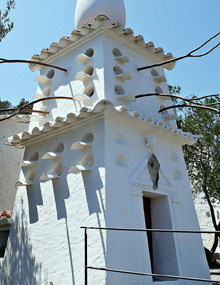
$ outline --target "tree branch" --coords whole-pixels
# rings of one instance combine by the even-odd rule
[[[18,109],[17,110],[17,111],[10,115],[4,118],[2,118],[1,117],[0,122],[3,121],[4,121],[13,117],[17,115],[25,109],[29,108],[28,107],[40,102],[51,100],[75,100],[73,101],[77,100],[71,97],[58,96],[56,97],[42,98],[31,102],[24,105]]]
[[[216,113],[220,116],[220,111],[217,109],[213,108],[203,105],[196,104],[198,105],[192,104],[189,105],[185,104],[178,104],[180,105],[175,105],[166,107],[159,110],[158,112],[160,113],[166,110],[178,108],[198,108],[206,110],[212,111]]]
[[[214,50],[219,46],[220,46],[220,42],[215,46],[207,52],[204,53],[199,55],[194,55],[192,54],[199,50],[207,44],[212,40],[218,36],[220,35],[220,32],[219,32],[213,36],[203,43],[198,47],[194,49],[188,53],[182,56],[165,61],[155,64],[147,66],[142,67],[137,69],[139,71],[156,67],[158,67],[175,62],[176,62],[189,57],[201,57],[205,56],[210,53]]]
[[[0,64],[9,63],[20,63],[33,64],[49,67],[59,70],[66,72],[67,72],[67,69],[60,67],[44,63],[36,61],[28,60],[10,60],[2,58],[0,58]]]
[[[213,94],[207,95],[197,98],[189,98],[183,97],[179,95],[167,93],[148,93],[144,94],[136,95],[135,98],[140,98],[153,96],[168,97],[173,98],[180,99],[182,100],[190,103],[194,101],[198,101],[206,98],[213,97],[218,97],[220,96],[220,92],[219,94]],[[204,105],[201,103],[195,103],[193,104]]]

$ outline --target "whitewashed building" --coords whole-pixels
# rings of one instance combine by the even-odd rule
[[[198,193],[195,198],[194,201],[195,206],[200,226],[201,230],[206,231],[215,231],[212,220],[209,206],[205,198],[203,193]],[[206,234],[202,234],[203,243],[206,248],[210,250],[212,248],[214,240],[214,235]],[[220,220],[220,202],[216,201],[212,201],[212,203],[216,219],[217,224],[219,224]],[[219,244],[216,250],[216,253],[220,254],[220,247]]]
[[[16,184],[17,191],[10,234],[0,274],[1,285],[34,284],[85,284],[84,263],[84,232],[82,226],[92,227],[147,228],[177,230],[199,230],[199,225],[195,210],[189,181],[182,150],[182,145],[195,143],[196,137],[177,129],[174,112],[157,113],[162,107],[172,104],[171,99],[153,96],[136,99],[134,95],[168,91],[164,68],[173,69],[173,63],[161,68],[138,71],[138,67],[171,59],[173,54],[165,54],[162,48],[155,48],[152,42],[146,44],[142,36],[135,37],[131,29],[124,27],[126,18],[123,0],[78,0],[76,12],[76,30],[68,37],[62,37],[58,43],[52,43],[49,49],[43,49],[39,55],[33,55],[32,60],[66,68],[68,72],[30,64],[31,71],[41,70],[36,79],[38,85],[35,99],[55,97],[58,99],[36,103],[33,109],[50,112],[47,116],[34,116],[26,133],[14,134],[8,141],[16,147],[25,147],[24,159],[20,162],[21,172]],[[188,277],[210,279],[201,236],[198,234],[128,232],[122,231],[88,230],[88,265],[93,267]],[[88,269],[88,284],[128,285],[135,284],[194,284],[194,282],[180,280],[172,281],[168,279],[115,273]],[[66,96],[66,100],[58,98]]]
[[[29,116],[19,115],[7,120],[0,122],[0,158],[1,156],[0,165],[0,211],[11,210],[13,209],[15,199],[16,191],[15,184],[19,178],[20,168],[18,164],[23,158],[24,152],[24,148],[19,149],[14,147],[9,144],[7,138],[15,134],[27,131],[28,127],[28,123],[30,119]],[[5,115],[0,116],[1,119],[5,118]]]

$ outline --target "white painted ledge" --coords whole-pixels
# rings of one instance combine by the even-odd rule
[[[119,75],[115,77],[117,79],[115,80],[123,81],[121,82],[126,81],[131,79],[131,75],[127,72],[124,73]]]
[[[73,173],[86,172],[91,171],[91,167],[87,166],[77,165],[73,166],[72,166],[69,171],[69,173]]]
[[[80,54],[76,59],[77,64],[78,63],[85,64],[89,63],[92,59],[92,58],[84,54]]]
[[[122,64],[127,63],[129,62],[129,58],[126,56],[118,56],[120,57],[116,57],[115,59],[118,63]]]
[[[33,182],[29,181],[17,181],[15,185],[15,187],[28,186],[34,185],[33,184]]]
[[[136,99],[134,95],[132,94],[128,95],[117,95],[117,100],[121,102],[132,102],[136,101]]]
[[[60,153],[52,152],[49,152],[45,153],[42,157],[42,159],[54,159],[61,158],[62,157]]]
[[[84,82],[90,81],[92,77],[88,74],[82,71],[80,72],[78,72],[75,77],[75,80],[78,80]]]
[[[155,83],[158,83],[167,82],[166,77],[164,76],[157,75],[159,76],[155,76],[153,79]]]
[[[36,77],[35,80],[36,81],[43,84],[48,85],[52,84],[51,83],[51,79],[48,78],[48,77],[41,75],[40,75]]]
[[[72,98],[74,98],[74,99],[80,102],[82,102],[85,104],[83,105],[88,105],[92,104],[92,101],[90,97],[86,95],[82,94],[78,94]]]
[[[79,150],[86,151],[90,149],[91,149],[92,145],[92,143],[78,142],[76,142],[72,144],[71,149],[72,150]]]
[[[60,177],[60,175],[56,174],[50,174],[44,173],[46,174],[42,174],[40,178],[40,181],[46,181],[50,180],[59,179]]]
[[[21,161],[21,163],[20,161],[18,165],[21,167],[31,167],[36,165],[37,164],[30,161]]]

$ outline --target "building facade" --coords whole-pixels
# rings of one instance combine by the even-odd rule
[[[163,49],[154,47],[153,43],[145,43],[142,36],[135,37],[131,29],[124,29],[125,19],[123,0],[109,6],[112,1],[102,0],[88,1],[78,0],[76,23],[78,29],[73,31],[70,37],[62,37],[59,42],[51,44],[50,49],[43,49],[38,56],[33,56],[32,60],[66,68],[68,72],[30,64],[31,71],[41,70],[36,79],[38,86],[35,98],[55,97],[55,99],[36,103],[33,109],[50,112],[47,116],[39,116],[31,119],[28,131],[9,138],[9,142],[16,147],[25,147],[24,160],[20,163],[21,171],[17,184],[17,191],[13,215],[13,220],[0,276],[1,284],[84,284],[84,233],[81,226],[101,228],[111,227],[126,228],[180,230],[200,230],[192,197],[191,189],[183,156],[182,145],[196,143],[196,137],[176,128],[175,114],[172,110],[162,113],[157,112],[163,107],[173,104],[168,97],[154,96],[137,99],[135,95],[149,93],[168,93],[168,88],[164,68],[170,69],[174,68],[174,63],[158,68],[140,72],[136,68],[172,58],[172,54],[165,54]],[[200,235],[175,233],[110,231],[98,229],[88,231],[88,265],[99,268],[108,268],[149,273],[149,276],[139,276],[92,270],[88,271],[88,284],[162,284],[171,284],[171,280],[164,277],[157,279],[150,274],[170,275],[210,279],[209,272]],[[194,284],[193,281],[176,280],[178,284]],[[111,18],[117,14],[119,18]]]

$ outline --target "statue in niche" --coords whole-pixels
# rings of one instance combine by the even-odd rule
[[[154,190],[158,189],[159,173],[160,168],[160,164],[157,158],[154,154],[152,154],[148,161],[148,165],[149,173],[153,183],[153,188]]]

